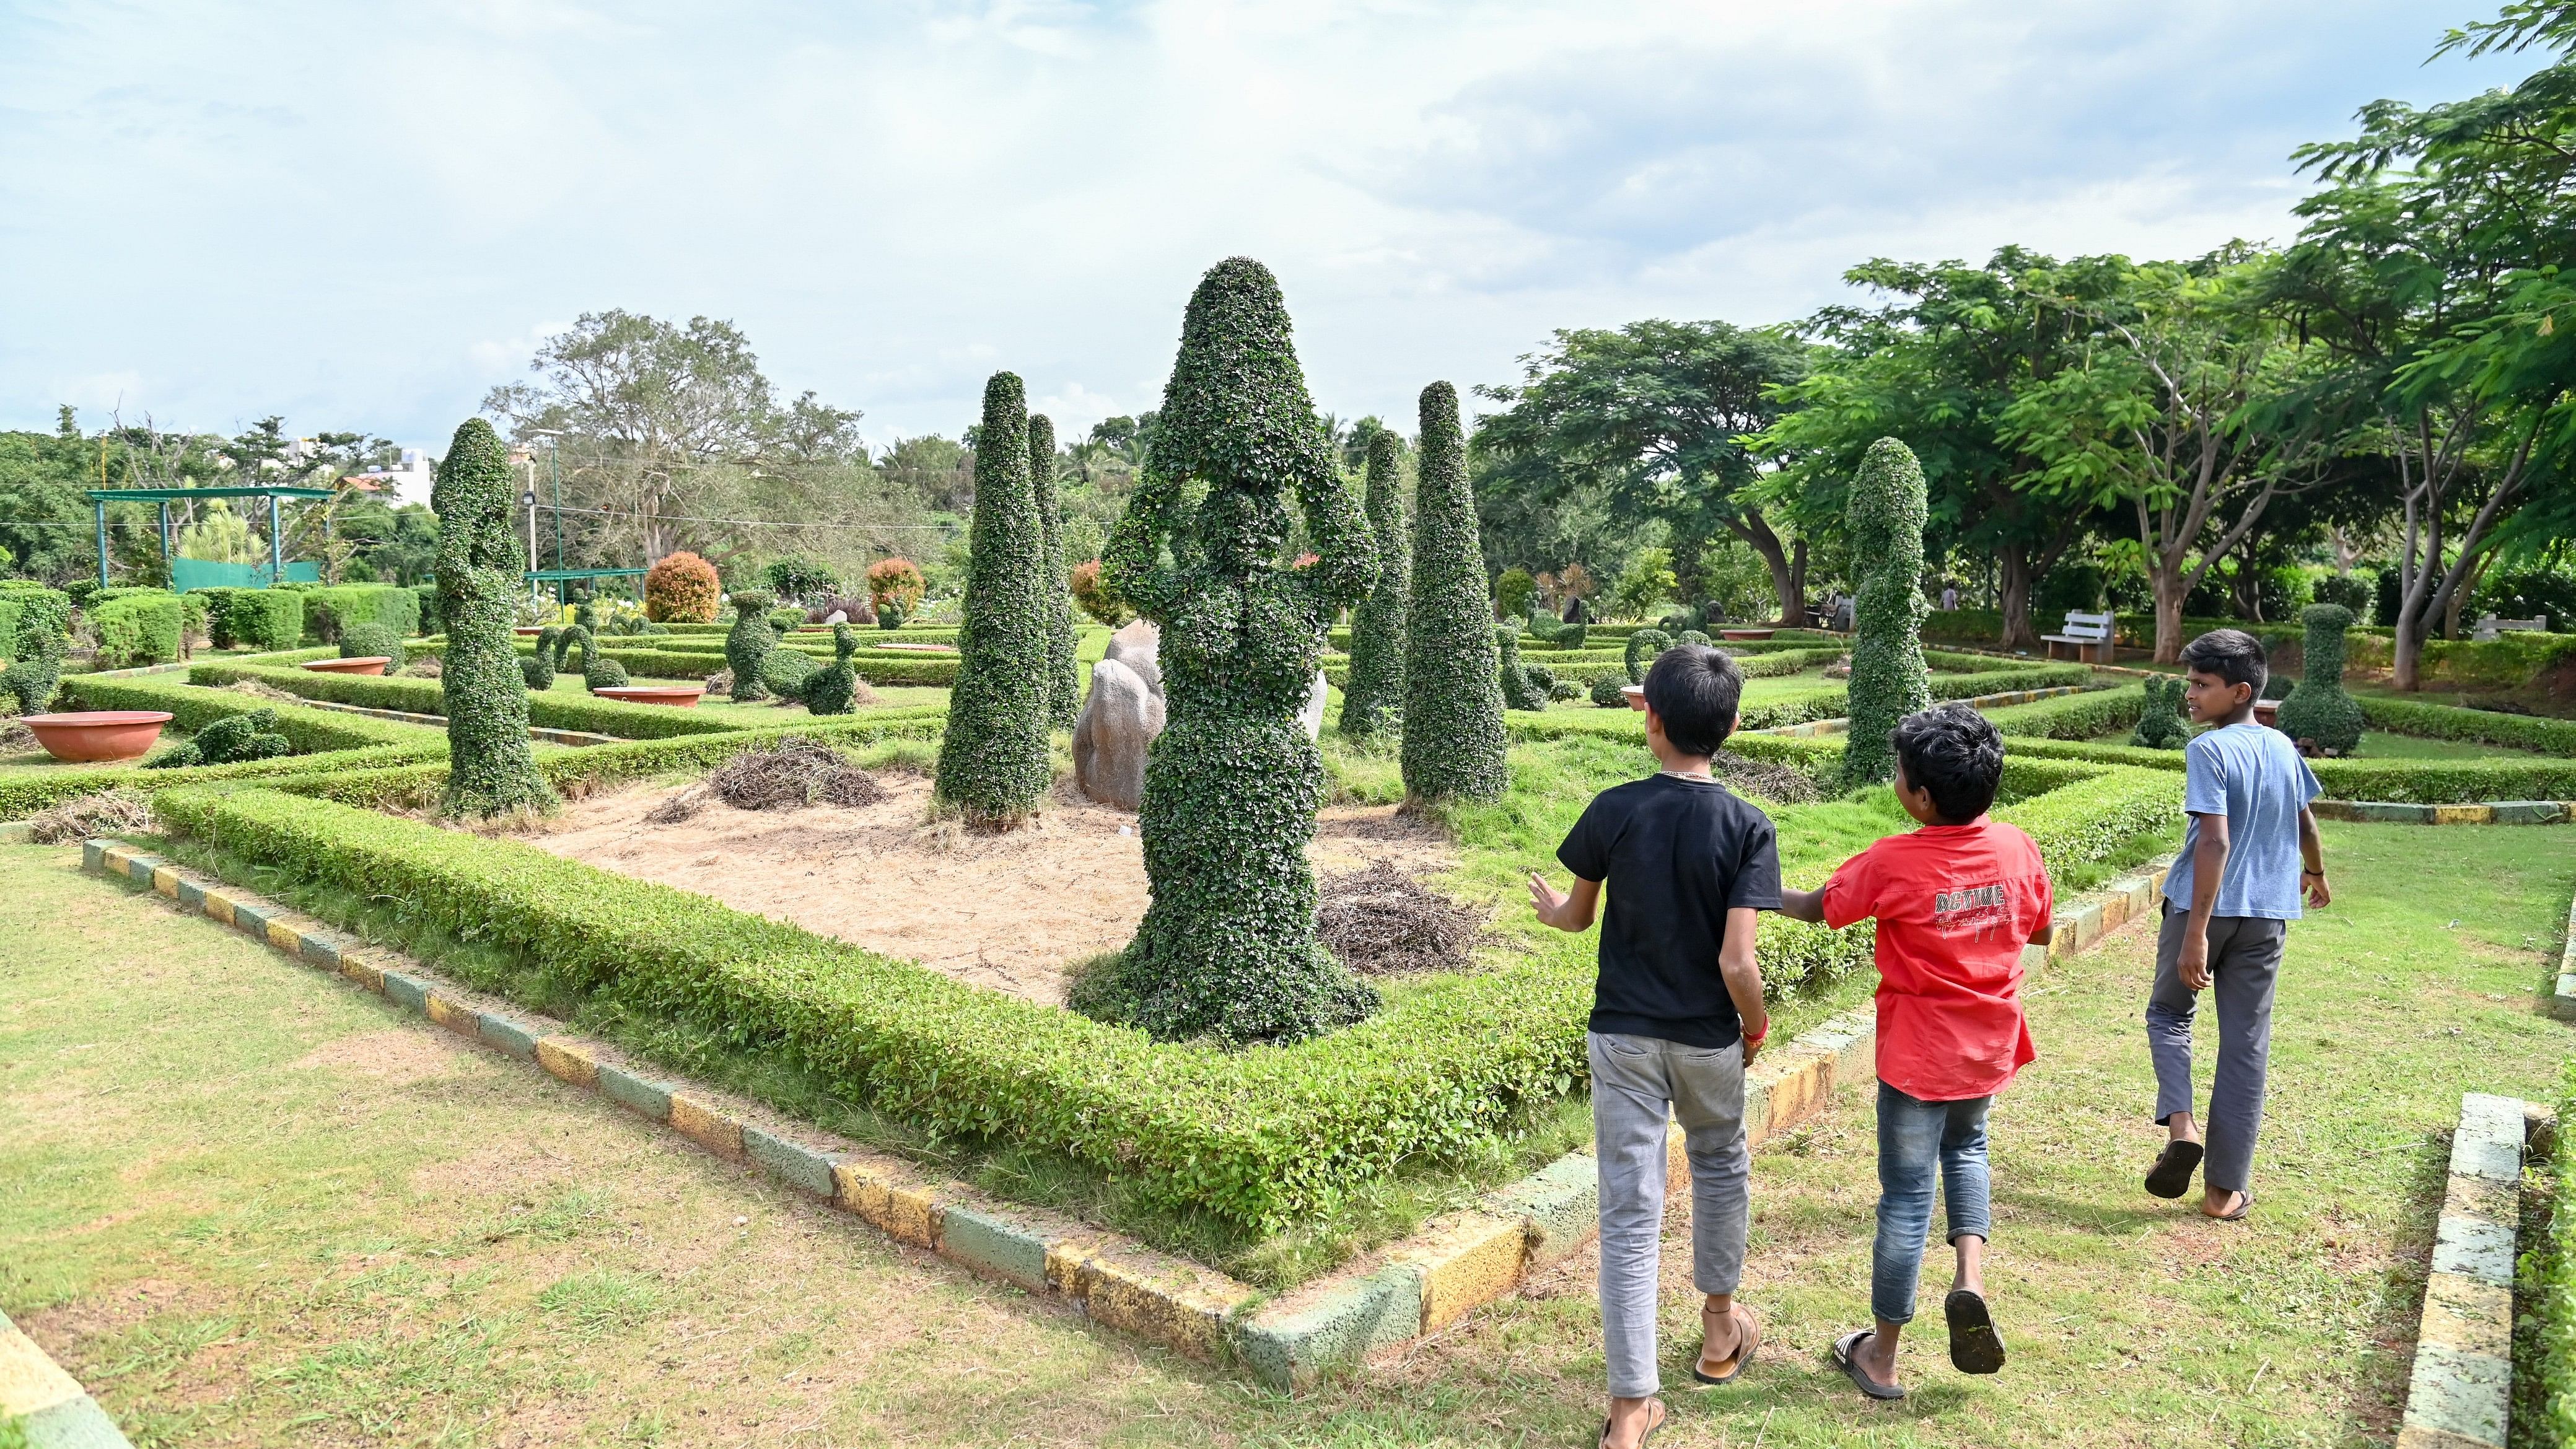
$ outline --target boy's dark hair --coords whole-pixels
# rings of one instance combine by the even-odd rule
[[[1685,644],[1666,649],[1654,662],[1643,683],[1644,697],[1661,721],[1668,740],[1687,756],[1715,755],[1733,730],[1737,718],[1744,677],[1732,658],[1713,647]]]
[[[2259,695],[2268,675],[2266,650],[2260,640],[2242,630],[2223,628],[2207,632],[2191,640],[2181,651],[2181,661],[2188,671],[2212,674],[2231,684],[2245,684],[2253,687]]]
[[[1892,733],[1892,747],[1908,783],[1927,792],[1944,823],[1965,824],[1986,813],[1994,801],[2002,771],[2005,748],[1998,728],[1982,714],[1966,704],[1948,703],[1904,717]]]

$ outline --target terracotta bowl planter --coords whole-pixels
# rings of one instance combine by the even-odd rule
[[[888,643],[872,647],[889,650],[920,652],[957,653],[956,646],[950,645],[919,643]]]
[[[2259,700],[2254,705],[2254,718],[2256,723],[2265,727],[2277,728],[2277,715],[2281,701]]]
[[[300,667],[309,671],[330,674],[383,676],[391,660],[389,656],[365,656],[359,657],[319,660],[303,663]]]
[[[520,637],[533,638],[543,632],[543,626],[514,626],[513,635]]]
[[[1646,709],[1646,702],[1644,688],[1640,683],[1621,686],[1621,693],[1629,708],[1641,712]]]
[[[684,708],[696,706],[704,694],[703,685],[637,686],[602,687],[591,692],[594,696],[615,701],[639,704],[672,706]]]
[[[80,711],[76,712],[27,716],[22,720],[35,735],[41,746],[55,759],[71,763],[114,762],[138,758],[149,752],[173,716],[166,711]]]
[[[1723,628],[1719,632],[1721,638],[1729,640],[1744,641],[1759,641],[1772,639],[1776,631],[1769,628],[1747,628],[1743,629]]]

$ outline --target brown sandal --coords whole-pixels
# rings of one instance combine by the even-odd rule
[[[1712,1362],[1708,1354],[1705,1335],[1709,1319],[1708,1309],[1703,1308],[1704,1345],[1693,1369],[1693,1376],[1700,1384],[1719,1386],[1730,1384],[1739,1378],[1762,1341],[1762,1323],[1753,1311],[1739,1303],[1731,1307],[1731,1317],[1738,1329],[1738,1341],[1734,1352],[1728,1358]]]
[[[1656,1412],[1651,1417],[1649,1424],[1639,1435],[1637,1445],[1644,1446],[1669,1420],[1669,1408],[1658,1398],[1650,1398],[1648,1402]],[[1608,1449],[1608,1436],[1612,1427],[1611,1420],[1606,1417],[1596,1440],[1596,1449]]]

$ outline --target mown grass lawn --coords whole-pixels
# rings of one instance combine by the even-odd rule
[[[1601,1366],[1588,1253],[1429,1342],[1293,1403],[1147,1348],[872,1235],[571,1090],[124,888],[77,876],[71,851],[0,846],[0,1148],[0,1301],[145,1444],[985,1444],[1504,1445],[1588,1442]],[[2001,1377],[1971,1381],[1947,1370],[1935,1330],[1909,1349],[1910,1402],[1865,1405],[1821,1357],[1864,1311],[1874,1168],[1868,1107],[1856,1097],[1757,1156],[1755,1241],[1745,1297],[1770,1318],[1772,1339],[1741,1388],[1684,1390],[1694,1330],[1680,1210],[1667,1233],[1666,1357],[1674,1420],[1658,1445],[2355,1445],[2388,1442],[2458,1093],[2549,1094],[2568,1030],[2538,1014],[2576,873],[2564,830],[2328,825],[2337,904],[2292,932],[2253,1223],[2219,1227],[2136,1188],[2155,1141],[2139,1013],[2152,953],[2140,928],[2034,978],[2029,1005],[2041,1058],[1996,1111],[1994,1296],[2014,1362]]]

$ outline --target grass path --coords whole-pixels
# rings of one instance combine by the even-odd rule
[[[78,875],[71,851],[0,846],[0,1221],[0,1301],[145,1444],[989,1444],[1502,1445],[1586,1442],[1601,1367],[1588,1254],[1404,1356],[1294,1404],[1155,1351],[879,1238],[625,1116],[148,898]],[[1863,1310],[1874,1171],[1868,1109],[1852,1101],[1760,1154],[1749,1299],[1771,1319],[1771,1343],[1739,1389],[1682,1392],[1695,1329],[1679,1221],[1668,1235],[1669,1445],[2335,1445],[2386,1442],[2458,1092],[2546,1094],[2568,1031],[2535,1013],[2576,871],[2563,831],[2329,825],[2338,905],[2292,932],[2254,1225],[2224,1229],[2142,1196],[2134,1185],[2155,1143],[2138,1009],[2151,961],[2139,929],[2034,980],[2031,1010],[2042,1059],[1997,1110],[1995,1296],[2015,1363],[1988,1381],[1951,1374],[1933,1331],[1908,1352],[1911,1402],[1865,1406],[1819,1359]]]

